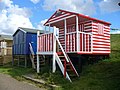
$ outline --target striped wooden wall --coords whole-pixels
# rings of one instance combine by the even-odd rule
[[[92,26],[93,36],[92,34],[93,40],[93,53],[110,53],[110,29],[109,25],[102,24],[97,22],[92,22]]]
[[[39,43],[38,47],[38,51],[41,52],[48,52],[53,51],[53,33],[49,33],[51,34],[43,34],[39,36],[38,37],[38,43],[39,41],[38,45]]]
[[[59,31],[59,40],[63,48],[64,50],[65,48],[65,33],[63,28],[60,28]]]
[[[90,34],[87,34],[90,33],[92,30],[92,21],[85,21],[87,22],[83,22],[79,23],[78,28],[79,26],[79,31],[80,31],[78,36],[80,37],[78,37],[79,41],[78,44],[79,42],[79,46],[78,51],[87,52],[91,52],[91,38]],[[67,26],[66,43],[66,51],[69,52],[76,52],[77,50],[77,42],[76,38],[77,40],[76,33],[76,25],[71,25]],[[86,32],[86,33],[82,33],[82,32]]]

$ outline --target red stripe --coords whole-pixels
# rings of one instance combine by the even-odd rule
[[[48,22],[52,22],[60,19],[63,18],[70,16],[72,14],[61,17],[58,18],[50,21]]]

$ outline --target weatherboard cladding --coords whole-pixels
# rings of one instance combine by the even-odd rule
[[[29,45],[29,43],[31,43],[33,47],[34,52],[36,53],[37,49],[37,30],[35,29],[23,28],[19,27],[21,28],[18,28],[16,32],[14,33],[13,38],[13,46],[14,50],[13,48],[13,54],[16,55],[26,55],[30,54]],[[42,32],[44,31],[40,30],[38,31]]]
[[[76,13],[63,10],[58,10],[52,15],[44,25],[49,26],[50,23],[50,26],[57,26],[55,27],[59,28],[59,38],[60,42],[65,50],[65,46],[66,48],[66,50],[65,51],[73,53],[73,52],[77,51],[77,47],[76,33],[72,33],[75,32],[76,32],[76,16],[78,16],[78,31],[81,32],[87,33],[91,33],[92,36],[79,34],[79,49],[78,51],[82,51],[82,54],[85,51],[87,51],[87,53],[99,54],[109,54],[110,52],[110,25],[112,25],[108,22],[107,22],[93,18],[92,18],[88,16]],[[67,27],[66,34],[65,35],[65,31],[64,21],[66,18]],[[66,42],[65,40],[65,36],[66,35]],[[81,52],[77,52],[80,53],[81,55]],[[91,47],[91,51],[90,49]]]

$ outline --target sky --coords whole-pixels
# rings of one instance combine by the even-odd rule
[[[0,34],[11,34],[11,35],[16,31],[18,27],[22,27],[40,29],[40,30],[44,29],[43,25],[57,9],[60,9],[67,10],[79,13],[90,16],[91,17],[106,21],[112,23],[111,28],[115,28],[120,29],[120,5],[119,7],[118,4],[120,1],[120,0],[0,0]],[[120,30],[119,31],[115,31],[111,33],[120,33]]]

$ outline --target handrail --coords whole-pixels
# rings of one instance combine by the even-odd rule
[[[32,47],[31,43],[29,43],[30,47],[31,54],[34,55],[35,55],[35,54]]]
[[[30,58],[32,63],[32,67],[35,69],[36,68],[34,62],[34,54],[35,56],[31,43],[29,43],[31,54],[30,53]]]
[[[64,50],[60,42],[56,36],[55,35],[53,36],[57,39],[56,40],[58,43],[64,55],[67,62],[71,62],[70,63],[74,69],[74,70],[78,77],[79,75],[74,67],[74,66],[71,61],[69,57]]]
[[[54,36],[56,39],[64,55],[67,62],[69,62],[69,61],[65,52],[60,42],[56,36],[54,34]]]

